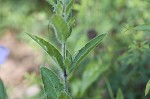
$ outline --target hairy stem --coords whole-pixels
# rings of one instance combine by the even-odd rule
[[[66,56],[66,44],[64,42],[62,45],[62,54],[64,67],[64,72],[63,70],[64,74],[64,87],[66,92],[68,92],[68,88],[67,79],[67,75],[65,62]]]

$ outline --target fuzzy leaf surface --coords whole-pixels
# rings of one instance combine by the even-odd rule
[[[47,2],[51,5],[55,7],[55,0],[47,0]]]
[[[63,69],[64,69],[62,58],[62,55],[60,53],[53,45],[41,38],[30,34],[28,34],[31,38],[39,44],[55,61],[55,58],[62,70]]]
[[[66,92],[62,92],[60,96],[59,95],[58,99],[71,99],[71,98]]]
[[[40,72],[41,70],[42,80],[44,85],[44,89],[47,97],[47,99],[57,99],[60,95],[63,90],[64,90],[64,86],[63,85],[60,81],[59,77],[51,70],[48,69],[44,67],[41,67]]]
[[[55,14],[52,18],[52,25],[55,32],[56,38],[57,38],[60,43],[61,41],[61,43],[66,41],[70,35],[68,26],[66,22],[65,21],[62,16]]]

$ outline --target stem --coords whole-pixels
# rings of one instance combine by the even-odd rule
[[[64,67],[64,88],[67,93],[68,93],[68,88],[67,79],[67,75],[65,62],[66,56],[66,43],[63,43],[62,46],[62,54]]]

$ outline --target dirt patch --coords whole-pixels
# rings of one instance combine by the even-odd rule
[[[6,62],[3,64],[2,65],[0,69],[0,76],[4,82],[6,86],[13,88],[17,94],[14,93],[7,95],[10,96],[9,99],[22,99],[21,97],[23,93],[27,88],[26,84],[24,82],[24,76],[27,72],[32,73],[30,72],[34,72],[38,74],[39,70],[39,67],[42,62],[39,57],[41,57],[41,54],[33,49],[33,48],[24,42],[16,39],[16,34],[9,31],[7,31],[1,39],[0,37],[0,45],[2,45],[6,47],[10,50],[10,54]],[[8,92],[10,92],[9,90]]]

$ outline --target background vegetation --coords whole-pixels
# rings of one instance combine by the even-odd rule
[[[150,95],[144,96],[145,86],[150,77],[150,61],[149,63],[150,55],[150,51],[149,47],[150,39],[149,33],[150,27],[150,0],[85,0],[76,0],[74,7],[74,14],[76,21],[71,37],[68,40],[68,45],[70,52],[76,52],[89,40],[96,36],[96,35],[108,32],[109,33],[103,42],[92,52],[88,56],[80,65],[78,71],[73,74],[75,76],[70,76],[69,81],[72,83],[69,87],[71,92],[76,99],[115,99],[118,89],[121,89],[124,97],[124,99],[149,99]],[[0,0],[0,38],[2,38],[8,30],[16,34],[17,38],[18,39],[26,43],[32,47],[33,43],[31,39],[25,34],[26,32],[36,34],[43,36],[48,40],[56,44],[60,47],[59,43],[57,42],[52,29],[49,26],[49,20],[52,15],[52,7],[44,0]],[[54,67],[54,62],[49,60],[49,57],[46,56],[44,52],[40,52],[44,56],[40,65],[44,65]],[[35,83],[41,86],[41,81],[39,81],[39,75],[34,76],[36,77],[31,78],[32,73],[24,77],[33,83]],[[40,51],[38,46],[34,46],[34,49]],[[41,92],[39,96],[44,97],[41,87]],[[141,24],[142,28],[137,26]],[[147,24],[146,26],[142,24]],[[136,28],[131,28],[136,26]],[[130,28],[130,30],[125,31]]]

